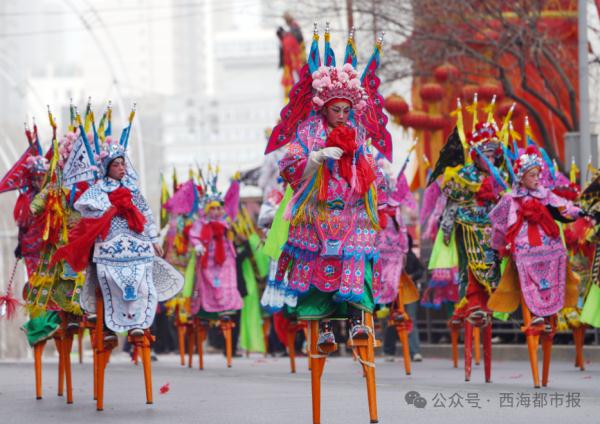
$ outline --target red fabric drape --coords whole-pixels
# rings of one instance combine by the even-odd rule
[[[356,141],[356,133],[354,129],[344,125],[340,125],[332,130],[327,139],[326,143],[326,147],[337,147],[343,150],[343,155],[338,161],[339,171],[340,175],[352,186],[354,186],[356,192],[361,195],[365,194],[372,182],[376,180],[376,175],[367,161],[364,155],[360,155],[355,159],[355,154],[358,147]],[[323,179],[319,194],[319,200],[326,201],[328,184],[331,177],[329,167],[325,164],[323,170]]]
[[[225,260],[225,238],[227,229],[225,225],[219,222],[214,221],[206,224],[202,227],[201,234],[201,239],[207,250],[211,240],[214,240],[215,244],[215,256],[214,260],[217,265],[222,265]],[[205,268],[208,266],[208,254],[204,254],[202,258],[202,267]]]
[[[529,199],[519,202],[520,208],[516,223],[511,226],[507,232],[506,239],[507,243],[511,245],[511,251],[514,251],[514,242],[523,224],[527,221],[528,225],[528,239],[531,246],[539,246],[542,244],[540,228],[550,237],[555,238],[559,236],[559,230],[558,226],[545,206],[538,199]]]
[[[100,218],[83,218],[79,222],[69,233],[69,240],[72,240],[68,244],[58,249],[52,258],[51,266],[64,259],[76,272],[83,271],[87,266],[90,257],[89,253],[98,237],[105,239],[110,229],[112,218],[118,215],[126,219],[130,229],[138,233],[142,233],[144,229],[144,225],[146,221],[144,216],[132,202],[132,192],[122,187],[121,187],[107,195],[112,205]]]

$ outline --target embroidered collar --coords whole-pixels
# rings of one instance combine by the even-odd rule
[[[138,191],[138,187],[136,185],[134,181],[129,175],[125,175],[120,181],[106,176],[99,182],[101,190],[105,192],[110,193],[122,186],[128,189],[132,192]]]
[[[539,199],[545,199],[548,195],[548,189],[540,185],[536,190],[530,190],[520,185],[511,193],[513,197],[517,198],[521,197],[530,196]]]

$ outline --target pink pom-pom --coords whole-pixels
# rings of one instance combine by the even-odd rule
[[[320,107],[324,106],[324,103],[322,99],[316,96],[312,98],[312,100],[314,104],[315,104]]]
[[[355,71],[353,67],[350,63],[345,63],[342,68],[343,71],[346,72],[350,73]]]
[[[108,152],[103,150],[103,151],[100,152],[100,159],[103,159],[107,157],[108,156]]]

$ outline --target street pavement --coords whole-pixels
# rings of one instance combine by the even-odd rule
[[[119,423],[170,424],[183,423],[256,424],[260,423],[311,424],[310,376],[305,356],[297,360],[298,374],[290,374],[288,358],[264,358],[258,354],[234,359],[233,368],[227,370],[224,357],[219,354],[205,355],[205,371],[180,366],[178,355],[161,355],[153,365],[154,405],[146,405],[141,364],[136,367],[124,353],[115,354],[106,370],[105,397],[105,410],[97,413],[92,396],[92,372],[91,359],[87,351],[83,364],[73,363],[74,405],[68,405],[56,395],[57,358],[44,358],[43,400],[35,400],[33,367],[32,360],[0,361],[0,423]],[[588,363],[586,371],[575,369],[570,361],[557,361],[552,364],[549,388],[533,389],[528,361],[494,361],[492,373],[493,384],[484,384],[483,365],[473,367],[472,382],[465,383],[463,369],[452,369],[449,358],[426,358],[422,362],[413,364],[412,376],[405,376],[402,361],[384,362],[383,358],[377,358],[377,394],[380,423],[483,423],[487,424],[543,421],[551,423],[585,420],[590,423],[597,422],[600,415],[600,363]],[[322,382],[322,424],[369,423],[365,384],[360,366],[349,356],[328,359]],[[159,389],[167,385],[169,390],[161,394]]]

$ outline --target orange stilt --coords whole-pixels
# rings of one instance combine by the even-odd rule
[[[199,358],[199,369],[202,370],[204,369],[203,360],[203,343],[206,337],[206,329],[205,325],[201,322],[199,322],[198,325],[196,336],[196,340],[197,350]]]
[[[67,394],[67,404],[73,404],[72,378],[71,369],[71,362],[70,355],[72,348],[74,333],[73,331],[68,330],[67,325],[68,322],[66,314],[61,313],[61,318],[62,322],[63,332],[62,347],[63,367],[65,375]]]
[[[47,340],[42,340],[44,341],[39,342],[33,346],[34,352],[34,362],[35,376],[36,398],[38,400],[42,399],[42,354]]]
[[[197,319],[195,319],[193,323],[189,323],[187,327],[188,355],[188,368],[192,368],[193,357],[195,340],[195,332],[198,331],[197,326]]]
[[[104,308],[102,295],[99,288],[96,288],[96,314],[97,316],[95,326],[93,333],[93,347],[95,351],[96,365],[94,368],[96,374],[95,377],[95,385],[96,405],[97,411],[103,411],[105,369],[110,357],[112,350],[116,345],[116,341],[108,342],[104,342]]]
[[[474,327],[473,330],[473,337],[474,353],[475,365],[480,365],[481,355],[481,332],[479,327]]]
[[[326,359],[326,355],[320,354],[317,347],[319,328],[319,322],[315,320],[316,321],[310,321],[310,346],[311,368],[311,390],[312,406],[313,424],[320,424],[321,422],[320,418],[321,388],[321,379]]]
[[[267,357],[269,350],[269,336],[271,325],[270,321],[270,317],[266,317],[268,318],[263,318],[263,322],[262,326],[263,332],[263,339],[265,348],[264,357]]]
[[[581,371],[585,371],[585,366],[583,354],[583,348],[585,337],[586,326],[582,324],[580,326],[572,329],[576,353],[575,363],[575,367],[579,367]]]
[[[541,334],[542,342],[543,359],[542,380],[542,386],[546,387],[548,383],[551,358],[552,347],[553,343],[553,338],[555,333],[556,325],[556,315],[549,318],[549,320],[551,327],[550,332],[545,332]]]
[[[58,329],[54,335],[54,339],[58,356],[58,383],[57,396],[63,396],[64,392],[64,380],[65,376],[64,363],[64,355],[62,339],[62,329]]]
[[[539,336],[529,327],[531,323],[531,314],[526,305],[523,299],[521,301],[521,306],[523,314],[524,326],[520,329],[526,334],[530,363],[534,386],[535,388],[539,388],[540,384],[537,352],[539,341]]]
[[[83,363],[83,341],[84,329],[80,324],[80,326],[77,331],[78,347],[78,359],[80,364]]]
[[[177,324],[178,346],[179,346],[180,362],[181,366],[185,366],[185,335],[186,329],[185,325],[181,324]]]
[[[364,324],[369,326],[371,330],[368,339],[358,340],[351,340],[350,344],[357,352],[359,361],[363,367],[364,376],[366,377],[367,393],[369,410],[370,422],[374,424],[378,422],[376,395],[375,370],[375,358],[374,349],[375,345],[373,320],[371,313],[364,313]]]
[[[155,339],[147,328],[142,336],[128,336],[129,342],[138,349],[141,357],[143,368],[145,385],[146,399],[147,404],[153,404],[152,381],[151,358],[151,344]]]
[[[287,341],[288,353],[290,361],[290,365],[291,373],[296,373],[295,354],[295,336],[297,331],[296,326],[292,324],[288,327],[286,337],[287,335]]]
[[[227,363],[227,367],[231,369],[232,363],[232,330],[235,325],[230,319],[220,319],[220,327],[225,339],[225,344]]]
[[[404,306],[402,293],[403,293],[402,283],[400,283],[396,302],[397,306],[397,310],[395,312],[395,319],[388,321],[388,325],[394,325],[399,339],[400,339],[402,346],[404,366],[406,375],[411,375],[411,367],[410,348],[408,338],[409,328],[412,323],[405,311]]]
[[[402,345],[404,365],[405,369],[405,375],[411,375],[411,362],[408,337],[408,332],[405,325],[403,323],[402,326],[396,326],[397,333]]]

